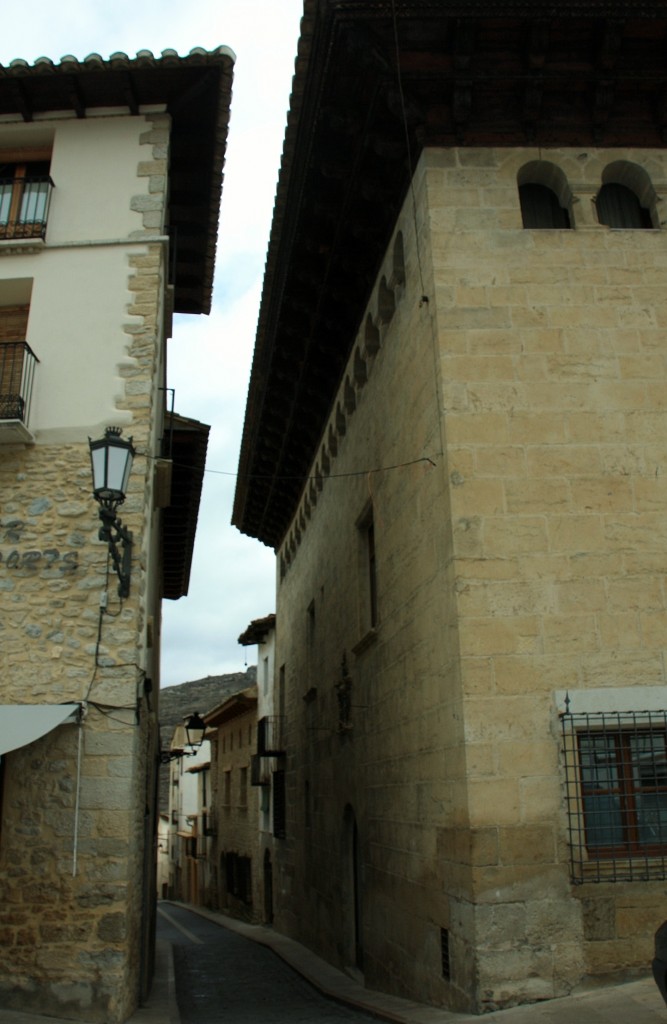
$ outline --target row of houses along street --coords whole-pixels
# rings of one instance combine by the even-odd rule
[[[646,974],[665,909],[667,826],[666,352],[667,22],[664,0],[560,0],[476,0],[306,0],[259,314],[232,521],[276,553],[276,605],[250,624],[240,643],[258,648],[256,684],[199,711],[209,737],[193,757],[181,730],[161,752],[159,735],[160,603],[186,594],[209,428],[165,408],[165,361],[172,314],[209,311],[234,57],[228,48],[12,65],[0,74],[0,466],[3,535],[0,564],[3,663],[0,995],[5,1006],[86,1021],[122,1024],[150,990],[157,891],[265,924],[379,991],[458,1012],[479,1014],[566,995],[583,982]],[[169,761],[171,801],[158,873],[157,773]]]

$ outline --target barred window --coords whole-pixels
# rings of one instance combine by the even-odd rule
[[[572,881],[623,881],[667,878],[667,711],[650,712],[562,714]]]

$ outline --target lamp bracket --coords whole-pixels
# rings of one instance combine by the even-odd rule
[[[98,535],[100,540],[107,543],[115,571],[119,580],[118,593],[121,598],[128,597],[130,592],[131,565],[132,551],[132,534],[122,523],[121,519],[116,516],[114,509],[103,504],[98,508],[101,524]],[[119,542],[123,550],[121,551],[118,546]]]
[[[169,764],[171,761],[195,755],[195,751],[189,751],[182,749],[175,749],[167,751],[163,750],[159,752],[159,762],[164,765]]]

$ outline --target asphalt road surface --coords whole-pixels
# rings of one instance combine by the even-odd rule
[[[158,937],[173,943],[177,998],[182,1024],[309,1024],[340,1024],[347,1021],[368,1024],[373,1018],[329,1000],[314,989],[269,949],[180,907],[167,903],[158,905]]]

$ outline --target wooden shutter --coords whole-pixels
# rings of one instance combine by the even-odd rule
[[[9,341],[25,341],[27,332],[27,328],[29,308],[29,305],[17,305],[0,307],[0,342]]]
[[[29,305],[0,307],[0,397],[2,401],[2,416],[22,419],[23,401],[25,397],[21,395],[24,354],[23,344],[26,339]]]

